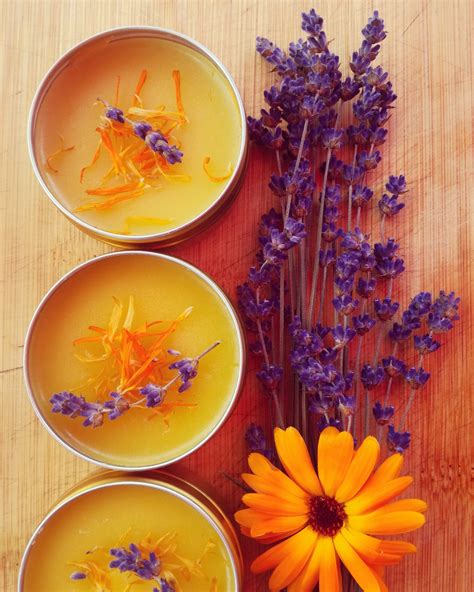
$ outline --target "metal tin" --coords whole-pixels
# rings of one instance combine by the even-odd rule
[[[56,207],[76,226],[91,236],[115,246],[133,248],[141,245],[150,248],[169,246],[185,240],[205,229],[230,205],[237,195],[242,185],[247,163],[248,147],[248,137],[245,112],[243,102],[236,85],[227,69],[216,56],[203,45],[187,36],[173,31],[157,27],[143,26],[115,28],[95,35],[81,42],[65,53],[50,69],[41,82],[32,102],[27,129],[27,140],[30,159],[34,172],[44,191]],[[239,153],[235,169],[230,180],[223,191],[213,204],[190,221],[174,229],[149,235],[128,235],[109,232],[96,227],[81,219],[63,205],[48,184],[39,167],[35,143],[37,116],[42,103],[50,87],[65,68],[67,68],[72,58],[89,49],[91,44],[101,41],[113,42],[123,38],[152,37],[172,41],[185,46],[201,54],[220,71],[232,89],[238,107],[242,129]]]
[[[53,285],[40,302],[29,324],[25,340],[23,359],[23,372],[26,389],[35,412],[42,424],[53,437],[67,449],[84,460],[106,468],[125,471],[143,471],[155,469],[169,465],[182,459],[191,454],[211,438],[225,422],[231,413],[241,392],[245,375],[246,353],[246,345],[244,331],[238,314],[230,301],[221,288],[208,276],[196,267],[178,258],[155,252],[134,250],[136,251],[122,251],[108,253],[82,263],[67,273]],[[45,305],[58,288],[67,282],[74,275],[97,262],[112,258],[137,257],[142,256],[174,262],[195,274],[209,286],[222,302],[230,315],[235,328],[235,336],[238,344],[239,354],[239,369],[237,381],[234,391],[230,394],[225,412],[209,433],[197,444],[185,452],[169,460],[143,466],[122,466],[95,459],[76,449],[60,435],[55,431],[41,411],[37,403],[30,379],[30,350],[32,337],[36,323]]]
[[[243,560],[238,538],[232,523],[216,502],[206,493],[188,480],[168,472],[160,471],[151,471],[137,475],[124,472],[106,471],[101,471],[86,478],[63,495],[43,519],[34,531],[25,549],[20,566],[18,578],[18,592],[29,592],[24,589],[24,582],[30,551],[47,523],[57,512],[79,497],[96,490],[125,485],[130,486],[145,487],[168,493],[180,499],[195,509],[212,527],[221,541],[228,555],[232,575],[235,582],[235,588],[226,592],[239,592],[242,588]]]

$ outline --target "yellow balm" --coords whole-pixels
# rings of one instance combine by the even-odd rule
[[[140,482],[125,478],[109,482],[99,482],[65,498],[45,519],[31,539],[21,566],[19,589],[23,592],[150,592],[154,589],[169,592],[236,592],[239,587],[240,558],[233,534],[222,515],[212,511],[187,492],[164,482],[157,483],[150,479]],[[113,561],[123,559],[127,553],[130,560],[127,571],[121,571]],[[147,562],[141,578],[133,569],[143,562]]]
[[[107,240],[119,242],[135,241],[176,240],[198,224],[211,217],[216,209],[234,193],[242,176],[246,147],[245,117],[241,100],[229,75],[211,54],[187,38],[154,29],[136,29],[111,31],[88,40],[71,51],[55,65],[44,81],[33,104],[29,133],[34,168],[45,189],[60,208],[85,229],[97,233]]]
[[[156,253],[122,252],[109,254],[90,261],[75,269],[54,287],[40,305],[32,321],[25,345],[25,373],[27,386],[37,413],[52,433],[65,445],[87,459],[107,466],[139,469],[163,465],[183,457],[207,440],[218,428],[229,414],[239,392],[243,375],[243,341],[240,325],[234,310],[222,291],[205,275],[182,261]]]

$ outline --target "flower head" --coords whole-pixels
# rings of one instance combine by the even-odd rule
[[[388,429],[387,436],[387,445],[389,450],[398,453],[402,453],[409,447],[411,438],[410,432],[399,432],[395,431],[394,426],[390,425]]]
[[[401,541],[387,541],[379,539],[377,535],[395,535],[417,529],[424,523],[423,513],[427,506],[422,500],[410,499],[399,502],[390,501],[412,484],[412,477],[398,477],[404,460],[400,453],[389,457],[374,471],[380,452],[379,444],[374,437],[367,437],[356,452],[352,435],[331,426],[322,431],[318,444],[318,472],[314,469],[306,444],[297,430],[293,428],[275,430],[275,442],[278,455],[285,472],[277,468],[261,454],[254,453],[249,456],[250,473],[243,474],[242,479],[256,492],[243,495],[242,499],[247,508],[237,512],[235,517],[245,534],[266,543],[275,543],[253,562],[251,568],[255,574],[273,570],[268,584],[271,592],[287,588],[292,591],[310,591],[319,583],[320,592],[330,592],[340,577],[339,559],[343,563],[362,589],[380,592],[386,589],[379,573],[380,566],[400,562],[404,555],[415,551],[414,545]]]

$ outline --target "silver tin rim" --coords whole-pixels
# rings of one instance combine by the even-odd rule
[[[246,167],[248,143],[248,135],[244,105],[238,89],[230,73],[221,61],[208,49],[202,44],[188,36],[165,28],[150,26],[130,26],[113,28],[91,36],[75,45],[60,57],[51,67],[42,79],[35,93],[29,112],[27,127],[27,142],[30,161],[36,177],[45,193],[54,205],[74,224],[85,232],[110,244],[119,245],[174,244],[188,238],[192,230],[201,230],[206,221],[216,215],[239,188]],[[206,58],[223,74],[233,91],[238,107],[242,129],[240,148],[236,166],[231,178],[217,199],[195,218],[176,228],[159,233],[147,235],[128,235],[110,232],[92,225],[77,216],[65,207],[49,188],[40,171],[34,145],[34,140],[37,114],[43,100],[59,69],[67,65],[67,60],[73,56],[76,52],[90,43],[109,36],[120,35],[130,38],[139,33],[177,42],[195,50]]]
[[[210,511],[205,512],[202,505],[194,497],[175,485],[169,485],[162,481],[153,482],[146,480],[143,481],[131,478],[127,480],[122,478],[121,480],[93,485],[67,495],[53,507],[40,522],[29,539],[23,554],[19,569],[17,592],[24,592],[23,587],[23,582],[30,551],[35,542],[35,540],[49,520],[60,510],[71,502],[88,493],[98,490],[116,486],[143,486],[162,491],[175,496],[191,506],[210,523],[214,530],[218,535],[226,550],[232,566],[232,573],[236,585],[235,592],[239,591],[242,585],[241,576],[237,568],[232,547],[226,537],[225,532]]]
[[[143,471],[161,468],[179,461],[195,452],[215,435],[226,421],[231,413],[240,395],[245,377],[246,355],[246,345],[244,331],[238,314],[227,296],[223,291],[209,276],[193,265],[181,259],[166,254],[147,251],[134,250],[136,251],[121,251],[108,253],[88,260],[80,264],[61,277],[47,292],[41,300],[34,313],[27,330],[24,347],[23,358],[23,375],[27,393],[33,408],[41,423],[53,438],[71,452],[82,459],[104,468],[126,471]],[[30,380],[29,371],[29,354],[32,336],[37,320],[49,298],[71,277],[82,270],[98,261],[115,257],[128,257],[130,256],[145,256],[172,262],[181,266],[195,274],[210,286],[219,297],[225,306],[234,324],[239,348],[239,371],[236,385],[223,414],[206,437],[190,449],[177,456],[165,461],[143,466],[129,466],[110,463],[92,458],[74,447],[59,435],[48,422],[39,409]]]

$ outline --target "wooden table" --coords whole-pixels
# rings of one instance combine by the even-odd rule
[[[411,494],[425,498],[430,506],[426,527],[411,538],[419,543],[419,553],[388,573],[392,591],[400,592],[429,592],[436,590],[467,592],[473,588],[470,576],[469,461],[474,359],[472,332],[474,234],[472,135],[472,2],[459,0],[442,1],[380,0],[377,4],[391,34],[384,44],[382,62],[390,72],[399,98],[390,125],[390,139],[374,185],[378,190],[389,173],[405,171],[410,185],[406,208],[395,228],[408,268],[397,296],[406,304],[409,294],[421,290],[453,289],[463,295],[462,322],[448,337],[442,351],[427,362],[434,379],[418,400],[411,424],[413,443],[407,457],[407,468],[416,478]],[[65,451],[41,427],[27,399],[22,379],[22,350],[26,326],[40,298],[52,283],[76,264],[111,249],[80,232],[55,210],[43,193],[30,168],[25,139],[27,113],[36,86],[53,61],[78,41],[99,31],[121,25],[146,24],[172,28],[196,38],[220,56],[234,76],[250,114],[262,107],[262,90],[270,79],[268,69],[254,53],[254,38],[258,33],[284,44],[299,35],[299,12],[310,7],[306,2],[283,0],[188,0],[104,0],[90,1],[0,0],[2,77],[1,92],[1,237],[2,351],[1,355],[2,447],[2,569],[3,591],[13,592],[21,554],[32,529],[59,495],[95,468]],[[191,261],[215,278],[232,296],[252,260],[256,245],[255,224],[272,199],[266,187],[272,164],[266,156],[254,151],[244,188],[233,208],[205,235],[170,252]],[[215,438],[183,464],[212,484],[230,514],[239,506],[239,490],[221,474],[222,469],[237,475],[245,466],[244,430],[250,420],[263,421],[266,405],[252,374],[256,364],[252,360],[244,393],[231,419]],[[328,19],[326,29],[335,51],[346,57],[360,43],[360,30],[374,6],[374,2],[321,0],[316,9]],[[265,590],[264,580],[248,577],[245,591]],[[257,549],[244,542],[247,563]]]

